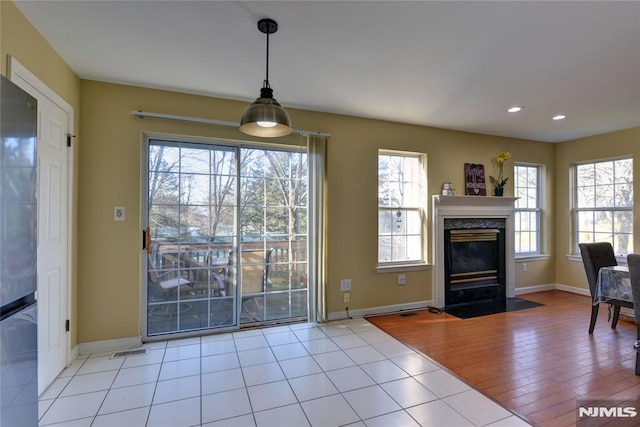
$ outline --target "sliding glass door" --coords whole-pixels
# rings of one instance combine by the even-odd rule
[[[144,283],[146,336],[176,334],[216,328],[229,329],[251,324],[264,324],[308,318],[307,274],[307,156],[305,152],[246,147],[230,144],[212,144],[149,138],[147,142],[147,224],[144,260],[147,274]]]

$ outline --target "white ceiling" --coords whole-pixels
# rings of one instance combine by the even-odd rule
[[[269,78],[275,97],[286,108],[295,108],[542,141],[555,142],[640,126],[640,1],[410,1],[255,1],[243,2],[205,1],[27,1],[15,1],[17,6],[81,78],[194,93],[250,102],[257,98],[265,75],[266,36],[257,30],[257,20],[268,17],[278,21],[279,31],[271,36]],[[505,110],[514,105],[526,106],[519,114],[508,114]],[[551,116],[561,113],[568,117],[562,121],[552,121]]]

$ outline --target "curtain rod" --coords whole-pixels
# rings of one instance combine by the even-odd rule
[[[145,117],[180,121],[200,123],[216,125],[239,128],[241,124],[237,122],[225,121],[187,116],[148,112],[137,110],[133,110],[131,113],[133,117],[144,118]],[[331,137],[331,134],[313,131],[292,129],[292,133],[305,136],[309,135],[313,135],[327,137]]]

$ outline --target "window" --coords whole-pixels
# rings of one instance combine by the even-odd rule
[[[574,165],[574,180],[575,184],[574,203],[575,238],[574,252],[578,252],[577,243],[596,242],[610,242],[613,246],[616,254],[622,256],[632,252],[633,244],[633,160],[629,158]]]
[[[426,192],[425,182],[424,155],[412,153],[380,151],[378,158],[378,197],[379,201],[378,216],[378,264],[400,264],[424,262],[423,238],[425,217],[424,212],[424,196]]]
[[[541,166],[534,165],[514,164],[514,192],[517,199],[515,203],[515,252],[518,255],[529,254],[540,254],[540,243],[541,235],[540,230],[541,208]]]

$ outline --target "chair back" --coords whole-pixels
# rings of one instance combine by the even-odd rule
[[[640,326],[640,254],[630,254],[627,256],[628,268],[629,268],[630,280],[634,305],[634,316],[636,321]]]
[[[242,271],[242,293],[247,294],[260,293],[265,291],[268,283],[269,265],[272,249],[262,250],[264,249],[257,249],[255,250],[243,250],[240,252]]]
[[[612,245],[607,242],[599,242],[595,243],[580,243],[579,246],[585,270],[589,285],[591,296],[595,296],[596,290],[598,273],[601,267],[612,266],[618,265],[616,260],[614,251]]]
[[[160,282],[157,271],[155,263],[153,257],[150,252],[147,255],[147,260],[148,280],[156,286],[160,286],[159,282]]]

